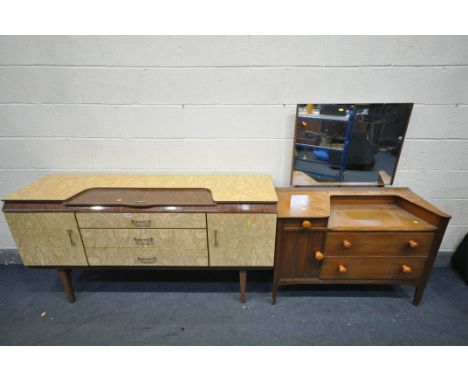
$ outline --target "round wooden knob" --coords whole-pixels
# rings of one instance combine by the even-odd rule
[[[351,242],[347,240],[343,240],[343,247],[346,248],[350,248],[352,246]]]
[[[325,256],[324,255],[322,252],[318,251],[316,251],[314,257],[317,261],[319,261],[323,260]]]
[[[302,223],[302,227],[305,228],[309,228],[313,225],[312,224],[310,221],[306,220],[305,219]]]
[[[412,271],[411,267],[410,267],[406,265],[402,265],[402,272],[405,273],[411,273]]]
[[[417,241],[411,240],[408,243],[409,247],[414,249],[418,247],[419,245],[419,243]]]
[[[343,265],[340,264],[338,267],[339,274],[340,273],[345,273],[347,272],[347,268]]]

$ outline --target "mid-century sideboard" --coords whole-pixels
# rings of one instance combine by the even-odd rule
[[[273,268],[276,222],[276,193],[270,176],[232,175],[49,175],[5,197],[3,210],[24,264],[29,267],[48,267],[57,269],[69,301],[73,302],[75,298],[70,274],[72,269],[96,267],[140,267],[231,268],[239,270],[241,301],[245,301],[246,281],[246,271],[250,268]]]

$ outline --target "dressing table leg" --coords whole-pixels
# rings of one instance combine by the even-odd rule
[[[422,281],[422,283],[417,286],[415,292],[413,299],[413,305],[419,305],[419,304],[421,300],[425,289],[426,283],[427,282]]]
[[[273,281],[272,292],[272,305],[275,305],[276,304],[277,290],[277,286],[275,281]]]
[[[246,275],[246,271],[241,271],[243,270],[239,271],[240,289],[240,301],[241,303],[245,303],[246,301],[246,279],[247,279]]]
[[[63,285],[66,297],[69,303],[71,303],[75,302],[75,297],[71,276],[71,270],[62,269],[58,269],[58,271],[59,277]]]

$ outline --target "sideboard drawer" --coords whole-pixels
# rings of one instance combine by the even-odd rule
[[[408,233],[383,233],[329,232],[326,239],[325,252],[325,256],[391,256],[410,255],[427,256],[434,237],[434,233],[422,233],[418,232]]]
[[[76,213],[78,224],[80,228],[206,228],[206,217],[205,213]]]
[[[205,229],[82,229],[81,233],[90,265],[155,265],[200,266],[208,266],[207,234]]]
[[[392,280],[419,279],[423,273],[426,257],[408,257],[404,258],[396,257],[378,257],[374,258],[366,257],[326,257],[321,268],[320,278],[327,279],[372,280]]]
[[[189,250],[202,250],[207,251],[207,237],[206,230],[202,229],[82,229],[80,230],[85,248],[154,248],[162,251]]]
[[[89,266],[208,266],[208,254],[206,250],[199,249],[185,250],[173,250],[169,251],[153,248],[89,248],[86,250],[88,259]]]

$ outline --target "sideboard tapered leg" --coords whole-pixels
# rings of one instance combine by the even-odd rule
[[[241,303],[245,303],[246,301],[246,271],[241,271],[239,272],[240,288],[240,301]]]
[[[75,297],[71,276],[71,270],[59,269],[58,270],[59,276],[64,288],[65,294],[67,299],[69,303],[71,303],[75,302]]]

